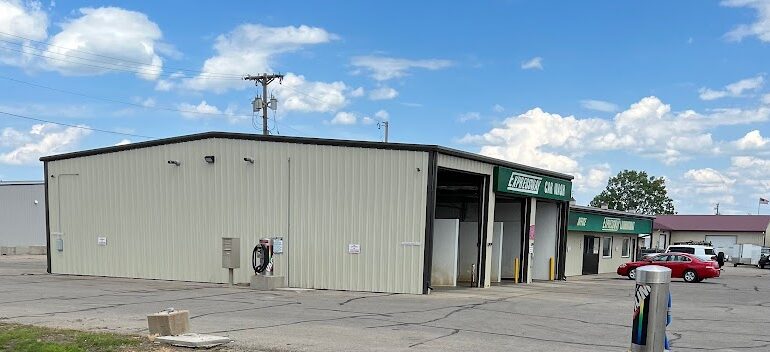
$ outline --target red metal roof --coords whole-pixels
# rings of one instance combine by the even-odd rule
[[[704,231],[727,232],[762,232],[766,231],[770,220],[770,215],[658,215],[654,221],[654,229],[674,231]]]

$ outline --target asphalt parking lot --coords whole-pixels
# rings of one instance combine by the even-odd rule
[[[497,286],[487,289],[457,289],[435,292],[430,295],[407,295],[309,290],[253,291],[246,288],[196,283],[54,275],[44,274],[45,256],[1,256],[0,266],[0,321],[101,331],[143,334],[147,332],[146,314],[170,307],[191,310],[191,325],[194,332],[227,335],[236,341],[228,347],[233,350],[296,351],[462,351],[473,350],[496,351],[624,351],[629,347],[633,281],[610,275],[573,278],[565,282],[545,282],[528,285]],[[751,351],[770,350],[770,271],[747,267],[726,267],[722,277],[697,284],[687,284],[678,279],[672,285],[674,321],[668,331],[675,351]]]

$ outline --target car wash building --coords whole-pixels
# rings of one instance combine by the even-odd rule
[[[567,240],[566,269],[566,276],[585,275],[615,272],[620,264],[636,260],[640,239],[652,233],[652,227],[655,216],[645,215],[591,207],[572,205],[570,209]]]
[[[253,135],[234,133],[210,132],[198,134],[44,157],[47,223],[48,269],[50,273],[225,283],[230,279],[228,267],[233,268],[233,282],[247,284],[252,276],[252,251],[263,239],[272,241],[270,271],[288,287],[420,294],[439,287],[463,285],[483,287],[512,278],[522,282],[563,278],[565,271],[567,221],[571,188],[571,176],[437,146]]]

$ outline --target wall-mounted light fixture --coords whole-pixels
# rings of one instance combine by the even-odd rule
[[[253,159],[249,157],[244,157],[243,159],[244,161],[249,163],[254,164],[254,159]]]
[[[172,160],[168,160],[167,163],[172,165],[179,166],[182,164],[178,161]]]
[[[207,163],[211,164],[215,163],[215,156],[211,155],[207,155],[209,156],[205,156],[204,159],[206,162]]]

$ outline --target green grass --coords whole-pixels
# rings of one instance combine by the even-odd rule
[[[15,324],[0,324],[0,351],[37,352],[103,352],[118,351],[128,348],[135,347],[141,344],[141,340],[130,336],[106,333],[96,333],[62,329],[55,329]]]

